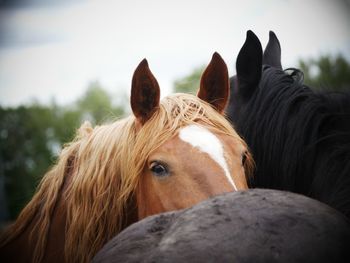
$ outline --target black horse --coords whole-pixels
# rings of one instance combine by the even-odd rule
[[[241,191],[229,193],[207,200],[188,209],[165,213],[149,217],[132,225],[108,242],[98,253],[92,263],[136,262],[280,262],[350,262],[349,244],[350,240],[350,223],[344,216],[328,206],[310,198],[288,192],[273,190],[252,189],[248,191]]]
[[[270,32],[269,41],[263,54],[261,45],[259,40],[252,31],[248,31],[246,40],[237,57],[236,68],[237,75],[231,78],[231,93],[230,102],[226,112],[233,124],[249,145],[256,163],[256,174],[250,183],[252,187],[268,188],[284,190],[300,193],[319,200],[337,209],[350,218],[350,93],[322,92],[317,92],[303,84],[303,73],[297,69],[282,69],[280,44],[274,33]]]

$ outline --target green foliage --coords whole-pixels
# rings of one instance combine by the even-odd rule
[[[199,88],[201,75],[204,72],[205,66],[201,66],[193,70],[190,74],[174,81],[174,89],[176,93],[187,93],[196,94]]]
[[[350,64],[342,55],[338,55],[334,57],[328,55],[322,56],[317,59],[311,59],[306,61],[300,60],[299,62],[299,66],[304,73],[304,80],[305,84],[316,89],[323,89],[337,91],[341,91],[350,90]]]
[[[121,107],[113,107],[112,102],[111,96],[108,92],[104,90],[98,82],[92,82],[89,86],[86,92],[82,98],[78,102],[78,107],[85,118],[89,119],[92,123],[97,124],[101,123],[107,120],[112,118],[112,115],[118,116],[123,115],[124,111]]]
[[[10,216],[7,219],[14,219],[22,208],[31,198],[40,179],[54,162],[63,144],[72,140],[75,134],[76,129],[80,126],[83,121],[87,119],[94,124],[106,121],[124,114],[124,109],[120,106],[113,105],[111,96],[100,86],[98,82],[90,84],[85,94],[72,105],[63,107],[54,104],[47,106],[36,104],[14,108],[4,108],[0,107],[0,207],[0,221],[4,219],[5,215]],[[5,204],[7,207],[7,212],[5,208]]]
[[[52,160],[53,156],[49,148],[48,129],[52,124],[53,118],[51,110],[49,108],[36,105],[29,107],[22,106],[16,109],[0,109],[0,153],[1,163],[3,167],[2,172],[5,179],[6,197],[8,208],[12,217],[17,214],[32,195],[39,179],[39,175],[43,174]]]
[[[340,54],[336,56],[326,55],[316,59],[302,60],[299,61],[299,68],[303,71],[305,84],[316,89],[323,89],[337,91],[341,91],[350,90],[350,63]],[[189,74],[174,81],[174,92],[180,92],[196,94],[200,83],[200,78],[206,66],[202,66],[195,69]]]

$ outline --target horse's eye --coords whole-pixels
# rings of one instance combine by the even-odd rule
[[[150,169],[153,174],[154,175],[158,177],[162,177],[170,175],[169,174],[168,170],[166,166],[166,165],[160,163],[155,161],[151,163]]]

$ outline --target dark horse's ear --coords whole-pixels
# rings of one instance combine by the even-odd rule
[[[197,95],[201,99],[211,104],[218,112],[222,113],[224,110],[228,101],[229,95],[229,79],[227,66],[221,56],[215,51],[209,64],[202,75],[200,82],[200,88]]]
[[[244,96],[250,96],[253,91],[258,84],[260,80],[262,71],[262,49],[260,41],[257,37],[251,30],[247,31],[246,40],[241,49],[238,55],[236,63],[237,78],[238,82],[239,92]]]
[[[271,66],[282,70],[281,59],[281,50],[280,43],[278,39],[273,31],[269,31],[269,41],[264,51],[263,58],[263,64],[269,65]]]
[[[142,126],[148,119],[150,119],[155,110],[159,107],[160,95],[160,89],[157,81],[148,67],[148,63],[146,59],[143,59],[136,69],[133,75],[132,81],[131,98],[131,107],[134,114],[136,118],[137,124]]]

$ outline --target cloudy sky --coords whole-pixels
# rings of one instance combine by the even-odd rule
[[[174,1],[158,0],[124,0],[0,0],[0,105],[11,106],[31,102],[34,98],[43,103],[48,103],[54,98],[58,103],[65,104],[72,102],[83,93],[90,82],[97,80],[115,96],[129,92],[132,74],[139,62],[144,58],[148,59],[151,69],[158,80],[162,89],[163,95],[170,93],[174,80],[189,73],[196,67],[208,63],[214,51],[218,51],[229,66],[230,74],[234,74],[235,59],[245,39],[245,33],[249,28],[255,32],[265,47],[268,37],[268,31],[272,30],[277,34],[282,46],[282,62],[285,67],[296,66],[299,58],[310,58],[329,53],[333,54],[342,53],[350,60],[350,3],[346,0],[247,0],[243,1],[225,0],[178,0]]]

